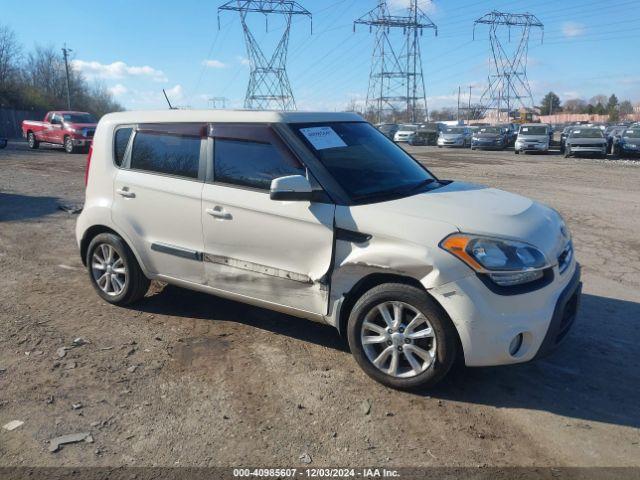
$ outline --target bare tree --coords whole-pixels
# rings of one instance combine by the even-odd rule
[[[6,26],[0,25],[0,101],[4,97],[9,96],[15,88],[19,76],[21,56],[21,48],[18,43],[14,32]]]
[[[565,101],[563,107],[564,111],[570,113],[582,113],[586,109],[587,105],[586,101],[582,99],[571,99]]]

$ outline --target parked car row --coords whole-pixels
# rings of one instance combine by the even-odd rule
[[[425,130],[423,126],[408,124],[403,125],[389,124],[377,125],[378,129],[388,137],[398,143],[407,143],[411,145],[427,145],[436,144],[439,148],[450,147],[495,150],[503,150],[513,146],[515,154],[530,152],[548,153],[553,143],[554,126],[540,123],[530,123],[521,125],[509,124],[468,126],[464,125],[425,124],[432,126],[429,132],[438,132],[435,142],[431,143],[432,136],[427,139],[421,135],[421,130]],[[581,155],[596,156],[604,159],[609,153],[624,157],[640,156],[640,124],[624,124],[608,126],[600,124],[582,124],[565,126],[560,135],[560,151],[567,157]],[[556,129],[563,128],[557,124]]]

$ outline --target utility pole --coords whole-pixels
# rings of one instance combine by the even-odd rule
[[[286,66],[292,17],[296,15],[305,16],[312,19],[311,13],[294,0],[229,0],[218,8],[218,25],[220,29],[220,11],[233,11],[238,12],[243,30],[250,69],[250,76],[245,99],[244,108],[254,110],[296,110],[295,101],[287,74]],[[267,21],[269,15],[281,15],[284,19],[284,30],[271,57],[265,56],[259,42],[255,37],[247,22],[248,13],[261,13]]]
[[[517,102],[519,107],[533,108],[534,104],[532,94],[527,76],[527,67],[529,38],[532,28],[540,29],[543,36],[544,26],[536,16],[528,13],[522,14],[515,14],[493,11],[474,21],[474,39],[476,26],[482,24],[489,26],[489,38],[491,46],[492,60],[487,86],[480,99],[480,104],[485,115],[488,110],[495,110],[499,120],[506,104],[507,121],[510,121],[511,109],[515,107]],[[514,30],[518,32],[520,37],[516,47],[508,49],[503,41],[505,29],[508,34],[509,41]]]
[[[473,86],[469,85],[469,97],[468,102],[467,121],[467,125],[470,125],[471,107],[471,95],[472,87]]]
[[[66,76],[66,85],[67,105],[67,109],[71,111],[71,105],[70,84],[70,77],[68,61],[68,53],[72,52],[72,50],[67,48],[65,43],[62,49],[65,64]]]
[[[378,0],[378,6],[354,22],[354,32],[357,25],[368,25],[370,33],[375,30],[375,42],[372,59],[366,105],[367,111],[373,111],[379,123],[388,118],[396,118],[398,112],[404,110],[406,119],[414,123],[428,118],[428,113],[422,64],[420,39],[424,29],[433,29],[437,36],[437,27],[418,6],[418,0],[410,0],[406,15],[395,15],[390,13],[386,0]],[[401,30],[403,35],[403,44],[392,42],[392,29]]]
[[[459,125],[460,119],[460,102],[461,88],[460,85],[458,89],[457,104],[457,121]]]

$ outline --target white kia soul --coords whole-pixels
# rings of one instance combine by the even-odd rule
[[[331,324],[347,337],[353,356],[366,373],[383,384],[397,388],[429,387],[444,377],[458,356],[470,367],[526,362],[553,349],[567,334],[576,316],[581,289],[579,265],[575,261],[569,231],[557,211],[520,196],[478,185],[439,179],[358,115],[342,113],[300,113],[168,110],[109,114],[99,122],[88,162],[85,206],[77,222],[76,237],[93,286],[103,299],[119,306],[142,300],[152,279]]]

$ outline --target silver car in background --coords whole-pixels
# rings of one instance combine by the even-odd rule
[[[440,148],[445,147],[460,147],[464,148],[472,146],[471,145],[472,132],[468,127],[459,126],[455,127],[446,127],[441,131],[436,145]]]
[[[549,133],[551,128],[545,124],[525,124],[520,127],[514,147],[514,153],[517,154],[530,151],[547,153],[549,149],[550,141]]]
[[[418,129],[418,125],[412,124],[400,124],[398,129],[395,133],[393,140],[396,142],[409,142],[416,133]]]

